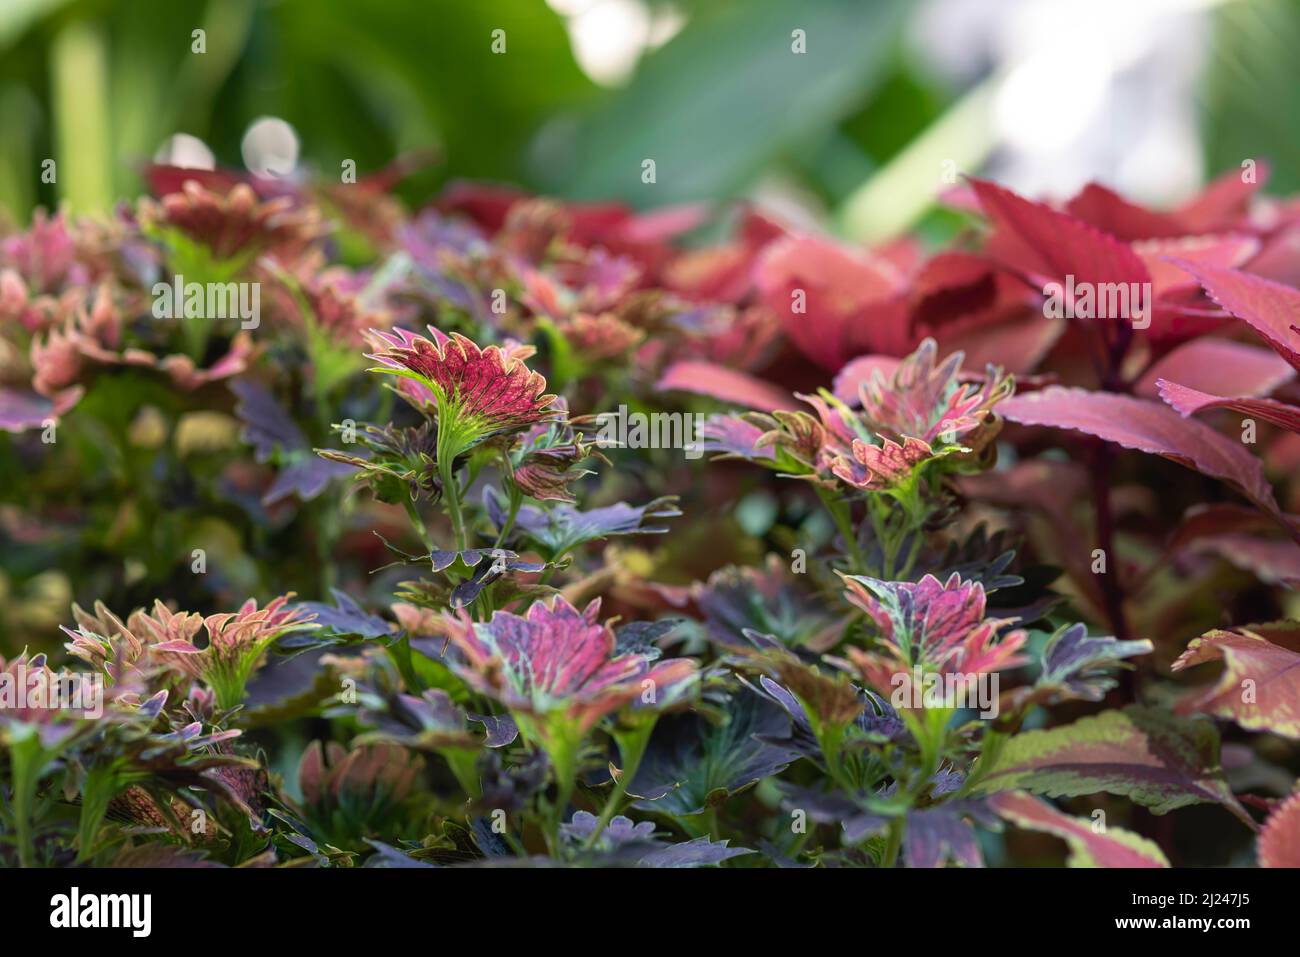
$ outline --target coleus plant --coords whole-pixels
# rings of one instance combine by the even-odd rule
[[[1289,206],[1251,215],[1252,187],[1228,178],[1175,212],[1146,210],[1094,185],[1058,209],[979,180],[951,196],[975,228],[932,256],[910,240],[867,251],[796,232],[752,209],[721,246],[680,248],[675,239],[709,215],[698,207],[641,215],[613,205],[573,205],[463,183],[411,218],[375,186],[364,203],[306,184],[260,193],[255,183],[154,168],[160,195],[112,226],[45,217],[0,244],[4,422],[25,452],[48,419],[104,435],[125,463],[132,511],[77,490],[65,521],[97,541],[80,510],[100,509],[105,542],[184,514],[225,519],[262,550],[260,563],[226,560],[211,590],[153,568],[72,609],[65,660],[105,683],[101,718],[2,697],[34,674],[48,684],[56,648],[0,661],[1,858],[27,864],[145,862],[417,867],[545,863],[617,866],[980,866],[988,849],[1089,866],[1165,866],[1176,845],[1122,802],[1165,816],[1194,803],[1219,805],[1240,859],[1296,864],[1297,799],[1253,794],[1241,770],[1276,771],[1235,736],[1266,731],[1294,741],[1296,630],[1282,589],[1300,578],[1296,522],[1266,469],[1295,455],[1298,334]],[[271,319],[257,337],[141,324],[149,278],[183,271],[195,278],[265,282]],[[593,417],[623,406],[653,415],[689,394],[711,459],[696,465],[664,448],[613,450],[590,437]],[[1058,315],[1047,286],[1151,282],[1149,315]],[[1169,481],[1161,466],[1109,446],[1150,453],[1207,475],[1250,504],[1142,496],[1141,484]],[[369,267],[329,263],[321,201],[373,252]],[[200,479],[194,453],[224,428],[229,467]],[[1255,612],[1234,624],[1196,601],[1209,585]],[[42,450],[42,479],[77,468],[83,447]],[[26,510],[8,505],[0,518],[24,540],[45,544]],[[1264,464],[1243,441],[1232,414],[1263,424]],[[146,503],[154,461],[182,493]],[[1224,576],[1225,560],[1262,581],[1267,599]],[[1174,684],[1218,664],[1223,675],[1187,693]],[[122,418],[143,394],[157,414]],[[93,556],[80,555],[88,581],[105,579]],[[1129,825],[1093,828],[1097,810]]]

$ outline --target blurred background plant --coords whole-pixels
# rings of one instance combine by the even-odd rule
[[[1300,113],[1280,108],[1275,92],[1296,87],[1300,13],[1298,0],[802,0],[493,0],[393,0],[371,5],[340,0],[8,0],[0,6],[0,206],[19,224],[36,208],[67,203],[75,213],[107,212],[115,200],[142,193],[141,165],[154,156],[185,165],[334,173],[349,158],[361,171],[377,169],[405,150],[435,146],[442,160],[402,185],[407,201],[424,201],[450,178],[498,179],[562,197],[626,201],[638,207],[756,195],[771,207],[829,221],[853,239],[879,240],[914,225],[944,185],[942,174],[980,171],[1030,194],[1063,195],[1095,178],[1138,200],[1167,203],[1187,196],[1211,172],[1260,156],[1274,162],[1273,189],[1283,193],[1300,185]],[[653,188],[641,182],[644,159],[657,163]],[[46,159],[55,160],[57,176],[41,176]]]

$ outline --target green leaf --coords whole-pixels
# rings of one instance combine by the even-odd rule
[[[644,59],[632,81],[577,127],[571,142],[563,143],[564,163],[552,155],[542,156],[555,168],[548,187],[566,194],[606,200],[622,199],[640,207],[733,196],[783,153],[806,153],[819,143],[827,127],[856,111],[881,78],[903,5],[892,0],[861,3],[850,0],[805,0],[793,10],[787,0],[749,0],[743,3],[718,3],[700,7],[678,36]],[[642,183],[642,162],[648,158],[656,162],[656,184]],[[792,52],[794,29],[805,31],[806,53]]]

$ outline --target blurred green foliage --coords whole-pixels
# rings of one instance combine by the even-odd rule
[[[741,196],[765,176],[791,184],[832,212],[846,235],[876,239],[910,225],[933,196],[932,156],[954,157],[961,168],[976,168],[995,145],[986,89],[953,90],[908,51],[902,27],[916,5],[899,0],[672,0],[685,25],[669,42],[644,54],[632,78],[620,88],[599,87],[576,64],[564,20],[543,0],[3,0],[0,4],[0,208],[22,223],[35,206],[68,202],[75,211],[105,211],[115,200],[142,192],[139,168],[173,132],[190,133],[210,145],[219,165],[241,169],[240,141],[252,120],[280,116],[299,132],[304,164],[330,177],[350,158],[361,172],[377,169],[404,151],[433,145],[441,160],[402,185],[404,199],[420,203],[453,177],[500,180],[572,198],[624,200],[640,207]],[[1283,108],[1279,95],[1296,87],[1300,0],[1235,0],[1214,6],[1202,104],[1207,172],[1218,172],[1251,157],[1271,159],[1277,190],[1300,189],[1300,113]],[[41,163],[57,159],[58,183],[41,182]],[[655,186],[642,183],[642,162],[656,162]],[[493,30],[505,30],[506,53],[492,52]],[[194,30],[205,30],[206,53],[192,53]],[[807,53],[793,52],[794,32],[801,30]]]
[[[1271,165],[1270,192],[1292,193],[1300,189],[1300,112],[1289,98],[1300,86],[1300,62],[1295,54],[1300,47],[1300,0],[1247,0],[1225,4],[1215,11],[1210,60],[1202,106],[1203,137],[1207,168],[1211,173],[1240,166],[1244,158],[1267,159]]]
[[[300,133],[304,161],[329,176],[350,158],[361,171],[376,169],[404,150],[433,145],[441,162],[404,185],[406,198],[420,201],[453,176],[503,180],[572,197],[625,200],[639,206],[739,195],[762,174],[780,170],[832,206],[941,112],[950,95],[899,54],[903,0],[715,0],[679,4],[687,25],[665,45],[646,54],[627,86],[599,88],[576,65],[562,18],[542,0],[387,0],[376,4],[345,0],[10,0],[0,7],[0,123],[7,145],[0,159],[0,204],[21,222],[34,207],[68,201],[76,211],[95,211],[142,190],[139,168],[173,132],[189,133],[210,145],[220,166],[242,167],[239,145],[247,126],[259,116],[281,116]],[[657,188],[647,189],[639,176],[646,157],[658,163]],[[57,184],[41,183],[40,163],[48,157],[58,160]],[[492,53],[492,30],[506,30],[507,54]],[[206,53],[192,53],[192,31],[205,30]],[[794,30],[805,32],[807,55],[792,52]]]

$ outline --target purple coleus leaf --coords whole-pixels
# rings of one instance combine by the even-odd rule
[[[748,629],[772,636],[788,647],[806,647],[814,651],[824,651],[839,640],[846,622],[843,616],[834,616],[824,602],[795,586],[785,565],[773,554],[761,568],[746,566],[729,566],[712,573],[706,582],[696,583],[691,590],[691,597],[704,616],[710,640],[725,646],[744,646],[750,643],[743,633]]]
[[[271,505],[295,494],[303,501],[309,501],[320,495],[331,479],[352,474],[353,468],[347,464],[321,459],[311,451],[307,437],[268,390],[252,380],[233,380],[229,386],[239,399],[235,408],[236,415],[244,424],[243,439],[254,446],[256,461],[265,463],[278,458],[284,465],[262,498],[262,505]]]
[[[59,393],[52,399],[33,392],[0,387],[0,430],[17,433],[33,428],[42,427],[47,420],[56,420],[77,403],[84,391],[82,387],[76,386]]]
[[[1075,624],[1059,628],[1049,640],[1042,654],[1040,675],[1032,686],[1016,689],[1011,696],[1016,708],[1026,707],[1031,703],[1057,703],[1068,699],[1099,701],[1117,684],[1111,673],[1124,659],[1152,652],[1153,646],[1149,640],[1120,641],[1110,636],[1089,636],[1085,624]]]
[[[733,696],[727,703],[720,723],[698,714],[664,717],[656,726],[643,760],[627,790],[644,798],[635,805],[639,808],[682,816],[696,815],[716,806],[763,779],[780,773],[801,754],[796,748],[772,742],[790,738],[791,719],[771,702],[750,692]]]
[[[263,495],[262,504],[269,506],[293,495],[304,501],[309,501],[320,495],[332,479],[350,476],[354,471],[352,466],[321,459],[309,453],[307,458],[292,463],[280,471],[271,485]]]
[[[599,835],[591,849],[598,855],[594,861],[604,866],[622,865],[659,868],[678,868],[717,865],[728,859],[755,852],[745,848],[729,848],[726,840],[715,842],[705,836],[686,842],[668,845],[657,835],[653,822],[635,822],[623,815],[613,817]],[[560,835],[574,846],[583,845],[597,829],[598,819],[591,812],[577,811],[571,820],[560,826]]]
[[[235,414],[244,425],[243,440],[253,445],[258,462],[270,461],[278,449],[292,451],[307,448],[309,440],[271,393],[259,383],[246,379],[230,381],[229,388],[239,399],[235,407]]]
[[[784,709],[792,722],[791,732],[788,738],[771,740],[764,737],[769,743],[792,748],[820,763],[824,762],[824,756],[807,712],[799,699],[786,688],[764,674],[759,679],[760,690]],[[864,689],[857,692],[862,709],[853,720],[853,728],[862,742],[887,743],[904,739],[908,733],[904,722],[889,702],[873,692]]]
[[[524,505],[518,511],[515,526],[519,533],[546,550],[555,559],[582,544],[615,535],[658,534],[666,532],[666,527],[646,524],[651,521],[677,517],[682,513],[676,508],[676,497],[666,496],[652,501],[643,506],[634,506],[622,503],[584,511],[566,503],[559,503],[547,508]],[[500,494],[490,487],[485,491],[484,500],[490,517],[495,527],[502,528],[505,522],[506,510]]]
[[[375,728],[354,739],[354,745],[385,742],[419,750],[476,749],[482,746],[499,747],[514,741],[518,730],[510,720],[470,714],[455,704],[445,689],[426,689],[420,696],[404,693],[389,695],[387,712],[364,707],[357,712],[359,724]],[[472,721],[484,725],[487,735],[483,738],[471,732],[468,724]]]
[[[600,840],[611,845],[616,845],[631,842],[649,842],[655,840],[655,826],[653,822],[635,823],[624,815],[618,815],[611,819],[607,827],[601,834]],[[561,825],[561,833],[564,837],[579,841],[585,841],[595,832],[598,821],[597,816],[586,811],[576,811],[571,821]]]
[[[754,849],[728,846],[729,842],[725,839],[716,842],[706,835],[684,842],[671,845],[650,852],[639,860],[638,866],[653,868],[681,868],[717,865],[731,858],[755,853]]]
[[[547,566],[546,562],[533,561],[520,557],[516,552],[504,549],[495,548],[491,549],[469,549],[458,551],[434,550],[429,554],[433,571],[443,571],[458,563],[472,571],[469,578],[458,583],[452,591],[449,600],[450,607],[454,609],[465,607],[473,603],[485,588],[510,573],[534,574],[543,571]]]
[[[298,604],[299,608],[315,616],[315,620],[322,632],[344,635],[354,635],[364,638],[389,637],[392,632],[390,625],[384,618],[368,612],[353,598],[339,589],[331,589],[335,604],[332,606],[323,602],[302,602]]]
[[[983,867],[983,859],[971,822],[990,827],[996,824],[996,818],[982,800],[952,800],[938,806],[907,811],[904,822],[903,860],[909,868],[938,868],[950,861],[966,867]],[[857,844],[887,829],[892,818],[867,809],[871,802],[868,795],[853,797],[840,793],[825,793],[783,784],[780,789],[786,794],[781,806],[788,811],[802,810],[810,819],[820,823],[841,825],[846,844]]]
[[[498,610],[489,622],[477,624],[465,617],[447,620],[448,636],[466,658],[463,663],[452,662],[453,669],[474,689],[501,702],[514,713],[535,716],[562,715],[583,732],[606,715],[638,703],[660,709],[681,698],[694,682],[698,663],[690,659],[653,660],[648,654],[618,654],[613,629],[598,622],[600,600],[594,601],[581,612],[558,596],[549,607],[541,601],[532,604],[524,617]]]
[[[970,818],[988,824],[990,814],[976,802],[952,802],[938,807],[910,811],[907,815],[903,849],[904,863],[910,868],[939,868],[949,861],[965,867],[984,867],[983,858]],[[852,840],[847,830],[846,839]]]
[[[517,739],[519,732],[516,722],[508,715],[484,715],[470,712],[468,716],[470,720],[483,725],[485,733],[484,744],[491,748],[499,748],[507,746]]]
[[[655,644],[682,625],[684,619],[665,619],[656,621],[634,621],[616,628],[616,649],[618,653],[640,653],[656,659],[662,655],[662,650]]]

